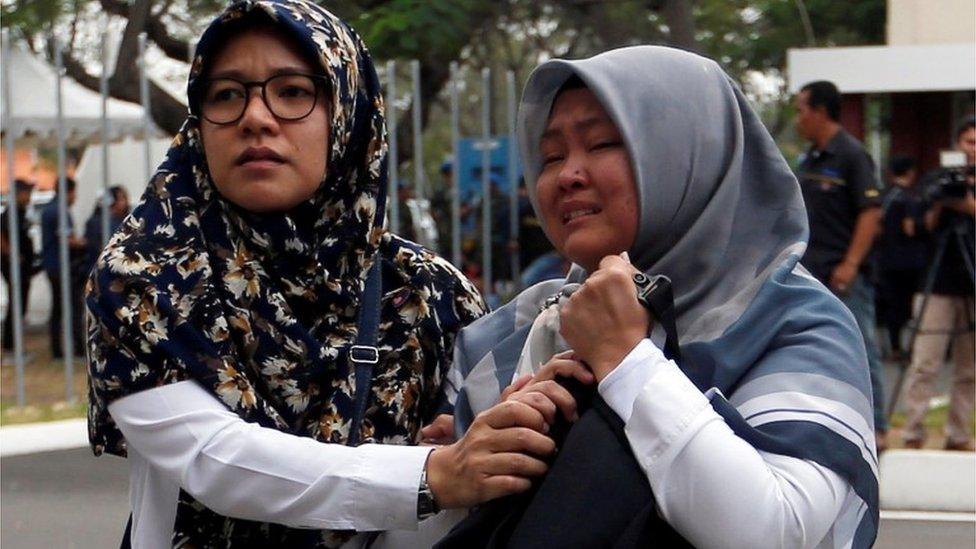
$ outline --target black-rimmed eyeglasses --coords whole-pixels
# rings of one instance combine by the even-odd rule
[[[263,101],[272,114],[278,119],[290,121],[299,120],[306,117],[314,110],[321,90],[327,89],[327,80],[324,76],[303,74],[280,74],[262,81],[243,82],[232,78],[218,78],[206,80],[203,84],[200,106],[202,117],[213,124],[224,125],[236,123],[243,115],[250,99],[250,90],[255,87],[260,87]]]

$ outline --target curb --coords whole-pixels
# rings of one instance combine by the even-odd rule
[[[889,450],[882,454],[880,462],[880,498],[881,508],[887,510],[976,514],[976,453],[966,452],[931,450]]]
[[[75,419],[0,427],[0,457],[7,457],[52,451],[80,448],[88,446],[87,420],[83,418]]]

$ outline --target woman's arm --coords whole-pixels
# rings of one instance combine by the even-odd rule
[[[806,460],[759,451],[737,436],[711,406],[708,398],[648,340],[644,340],[598,385],[601,395],[626,423],[625,431],[639,464],[647,475],[661,513],[676,530],[697,547],[815,547],[832,527],[850,491],[848,483],[830,469]]]
[[[465,507],[530,488],[529,478],[544,474],[546,466],[539,458],[549,455],[555,446],[543,433],[544,415],[532,405],[519,402],[503,403],[479,415],[469,434],[454,444],[440,448],[369,444],[353,447],[323,443],[245,422],[194,381],[183,381],[119,398],[109,405],[111,415],[133,449],[172,482],[217,513],[237,518],[276,523],[298,528],[370,531],[417,528],[417,505],[421,471],[428,466],[428,483],[438,504],[446,508]]]
[[[213,510],[226,516],[282,524],[296,528],[375,530],[416,528],[418,489],[421,473],[431,448],[369,444],[354,448],[335,444],[327,444],[245,422],[194,381],[184,381],[122,397],[109,405],[110,413],[131,446],[167,478]]]

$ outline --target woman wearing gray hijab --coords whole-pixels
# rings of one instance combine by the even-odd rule
[[[520,109],[518,131],[527,187],[552,243],[575,264],[566,279],[533,285],[504,307],[470,325],[459,334],[451,380],[457,432],[464,432],[474,416],[500,400],[549,398],[574,416],[565,394],[552,388],[554,376],[570,374],[585,382],[589,372],[596,380],[595,397],[618,416],[630,459],[639,466],[661,518],[680,536],[697,547],[869,547],[876,537],[878,521],[877,469],[868,367],[856,326],[843,305],[799,264],[808,235],[804,205],[794,176],[742,93],[715,62],[690,53],[662,47],[640,46],[616,50],[578,61],[552,60],[537,67],[527,83]],[[652,316],[637,297],[638,285],[654,275],[667,275],[673,285],[673,322]],[[581,511],[595,517],[613,496],[604,494]],[[587,517],[572,514],[564,526],[586,532]],[[550,467],[550,479],[568,457],[562,450]],[[606,448],[584,448],[598,457]],[[554,498],[555,506],[574,498]]]

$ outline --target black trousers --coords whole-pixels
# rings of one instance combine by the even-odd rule
[[[52,275],[49,271],[47,275],[51,286],[51,312],[49,320],[49,330],[50,344],[53,358],[63,358],[62,298],[61,279],[60,275]],[[84,356],[85,350],[83,335],[83,326],[82,301],[77,286],[73,284],[69,287],[71,303],[71,313],[72,319],[71,326],[73,346],[73,355],[78,356]]]
[[[7,288],[8,302],[2,328],[2,348],[5,350],[13,350],[14,346],[13,335],[13,322],[14,318],[12,273],[8,262],[3,262],[0,266],[0,271],[6,283]],[[22,314],[22,318],[26,316],[28,309],[28,299],[31,283],[31,274],[30,269],[22,266],[20,270]]]
[[[897,351],[902,350],[899,335],[904,326],[912,317],[912,303],[914,294],[918,291],[922,276],[924,271],[920,269],[907,269],[903,270],[886,270],[882,271],[879,296],[883,305],[879,313],[879,321],[887,328],[892,349]]]

